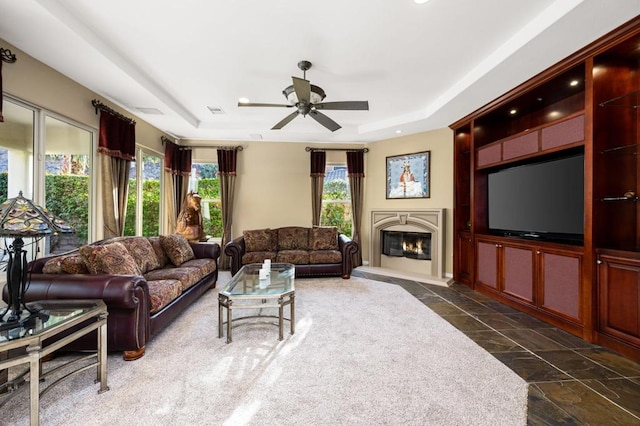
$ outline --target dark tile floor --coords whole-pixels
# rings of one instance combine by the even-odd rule
[[[594,345],[472,290],[466,286],[455,283],[449,288],[359,271],[355,269],[352,275],[399,285],[417,298],[518,374],[529,383],[528,425],[640,425],[640,365],[610,350]]]

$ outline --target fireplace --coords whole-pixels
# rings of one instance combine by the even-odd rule
[[[426,260],[431,260],[431,233],[394,231],[382,230],[382,254],[389,256],[402,257],[406,257],[411,259]]]
[[[409,273],[423,277],[427,282],[447,285],[449,281],[445,276],[445,208],[434,208],[432,209],[395,209],[391,210],[383,209],[377,209],[371,210],[370,234],[371,238],[368,245],[369,251],[369,263],[367,267],[400,274]],[[422,254],[405,256],[406,249],[394,242],[388,244],[391,255],[384,255],[383,234],[388,233],[400,233],[418,235],[429,239],[429,245],[422,241],[422,252],[428,246],[428,255]]]

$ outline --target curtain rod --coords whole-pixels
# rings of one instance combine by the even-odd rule
[[[127,117],[124,115],[118,112],[107,106],[100,101],[96,99],[92,99],[92,105],[93,105],[95,109],[95,113],[98,114],[98,111],[101,110],[109,113],[123,120],[135,125],[137,123],[131,118]]]
[[[320,151],[340,151],[353,152],[357,152],[361,151],[365,153],[369,152],[368,148],[355,149],[345,148],[321,148],[305,147],[305,151],[307,152]]]
[[[201,149],[207,149],[228,150],[233,150],[240,151],[244,150],[242,146],[182,146],[177,144],[180,150],[191,150],[196,148]],[[161,140],[163,145],[167,142],[175,143],[165,136],[161,136]]]
[[[243,151],[243,147],[241,146],[180,146],[180,149],[188,150],[197,149],[209,149],[224,150],[228,150]]]
[[[17,59],[15,55],[9,49],[1,48],[0,46],[0,59],[5,62],[10,63],[15,63]]]

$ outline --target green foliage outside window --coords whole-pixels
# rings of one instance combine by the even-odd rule
[[[45,204],[48,210],[57,216],[65,220],[75,229],[78,245],[86,244],[88,240],[89,204],[89,186],[90,180],[88,176],[84,175],[57,175],[47,174],[45,177]]]
[[[159,213],[160,201],[160,180],[147,179],[143,181],[143,186],[142,190],[143,200],[142,236],[155,236],[159,235],[160,212]],[[130,179],[129,184],[127,210],[125,221],[125,228],[124,235],[130,236],[136,235],[135,222],[137,197],[136,188],[136,179]]]
[[[209,212],[210,218],[203,217],[203,227],[206,234],[215,237],[222,237],[222,219],[221,204],[218,200],[214,202],[208,202],[209,206]],[[207,177],[198,179],[198,194],[205,200],[220,199],[220,179],[217,177]],[[217,165],[209,164],[203,164],[200,173],[204,176],[213,176],[217,175]],[[204,167],[210,165],[210,169]]]
[[[89,217],[89,177],[85,175],[72,175],[68,174],[62,175],[47,174],[45,177],[45,205],[50,212],[66,221],[75,231],[75,245],[79,246],[87,244],[89,231],[88,227]],[[4,172],[0,174],[0,202],[6,201],[8,195],[8,173]],[[53,238],[51,242],[50,252],[55,252],[60,239]]]
[[[352,235],[352,215],[350,197],[350,192],[348,182],[344,180],[334,180],[324,184],[323,191],[323,203],[320,223],[324,226],[336,226],[340,233],[350,236]],[[344,202],[339,201],[344,200]]]
[[[8,172],[3,172],[1,173],[0,174],[0,203],[5,201],[7,199],[8,191]]]

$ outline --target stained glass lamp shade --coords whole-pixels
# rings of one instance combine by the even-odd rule
[[[9,305],[0,318],[0,323],[15,322],[20,320],[24,303],[24,293],[26,289],[27,277],[27,267],[26,252],[23,248],[24,244],[22,237],[41,237],[46,235],[62,233],[71,233],[75,231],[64,220],[57,217],[44,208],[23,197],[21,190],[18,197],[8,199],[0,204],[0,236],[12,237],[13,241],[5,250],[9,258],[7,266],[7,284],[9,291]]]

